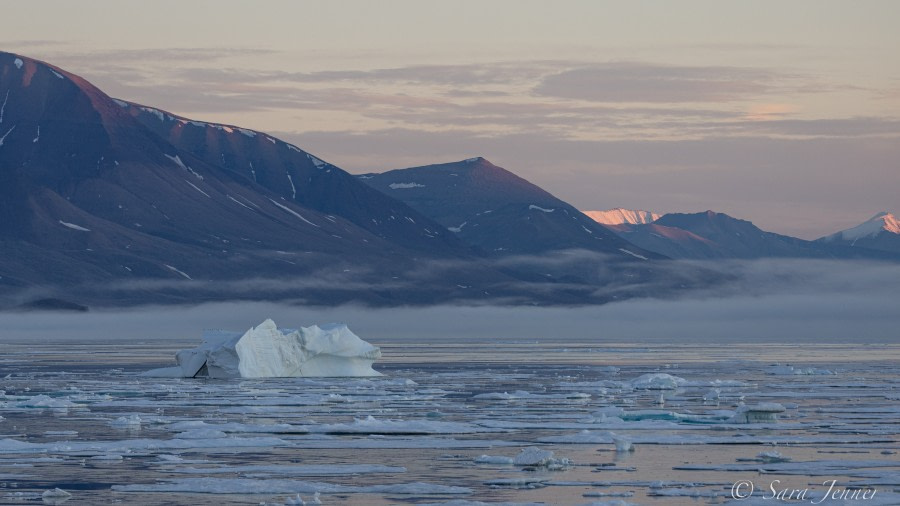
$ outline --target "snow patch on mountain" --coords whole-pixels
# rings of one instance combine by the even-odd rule
[[[71,223],[60,220],[59,219],[59,223],[64,226],[73,230],[75,230],[85,232],[90,232],[90,229]]]
[[[555,209],[551,209],[543,208],[539,206],[535,205],[531,204],[533,205],[529,205],[529,210],[538,210],[547,213],[551,213],[555,211]]]
[[[648,258],[642,255],[640,255],[629,250],[623,248],[619,248],[619,252],[620,251],[626,254],[642,260],[648,260]]]
[[[13,125],[13,127],[8,130],[1,138],[0,136],[0,146],[3,146],[5,140],[10,133],[15,129],[17,125]]]
[[[165,267],[172,271],[189,280],[192,280],[191,276],[180,270],[175,267],[168,264],[164,264]]]
[[[201,189],[189,181],[185,180],[186,183],[202,194],[208,198],[212,198],[211,196]]]
[[[462,228],[469,222],[465,221],[457,227],[448,227],[448,230],[452,232],[457,233],[461,232]]]
[[[10,90],[7,90],[3,104],[0,107],[0,123],[4,122],[3,121],[3,117],[6,105],[8,101]]]
[[[201,175],[185,164],[184,164],[179,155],[171,156],[164,153],[164,156],[172,161],[181,168],[189,172],[197,178],[197,179],[202,180],[205,178]]]
[[[647,211],[641,210],[632,210],[621,208],[615,208],[610,210],[600,211],[583,211],[583,213],[598,223],[606,225],[633,224],[649,224],[659,219],[661,215]]]
[[[281,204],[271,199],[269,199],[273,204],[298,218],[304,222],[320,229],[319,225],[318,225],[310,221],[298,213],[284,205]]]
[[[420,187],[425,187],[425,185],[413,182],[408,183],[392,183],[388,186],[392,189],[406,189]]]

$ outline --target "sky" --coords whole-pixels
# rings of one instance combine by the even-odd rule
[[[584,210],[626,207],[663,213],[714,210],[752,221],[763,229],[811,239],[853,226],[881,211],[900,212],[900,29],[900,2],[811,0],[738,2],[706,1],[544,1],[514,0],[431,2],[397,0],[367,1],[153,1],[94,0],[87,2],[34,0],[4,4],[0,49],[47,61],[88,79],[112,96],[161,108],[190,118],[242,126],[271,133],[355,174],[484,156]]]

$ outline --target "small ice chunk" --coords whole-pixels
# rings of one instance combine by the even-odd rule
[[[24,63],[22,59],[18,58],[15,58],[14,63],[17,68],[17,69],[21,69]]]
[[[630,438],[623,436],[618,435],[614,433],[610,432],[610,437],[611,437],[616,448],[616,452],[621,453],[634,452],[634,447]]]
[[[179,433],[174,437],[177,439],[201,439],[205,440],[226,438],[227,434],[224,432],[219,430],[207,428],[202,428],[200,429],[195,429],[189,430]]]
[[[775,450],[771,451],[762,452],[757,455],[757,460],[764,463],[777,463],[788,462],[792,459],[785,456],[779,452]]]
[[[58,488],[55,488],[51,490],[46,490],[41,496],[42,500],[46,503],[55,504],[60,504],[65,501],[71,498],[72,494],[63,490]]]
[[[592,416],[596,418],[607,418],[611,417],[620,418],[624,416],[625,412],[624,408],[613,406],[609,406],[600,409],[592,413]]]
[[[554,453],[553,451],[545,450],[535,447],[529,447],[524,449],[514,458],[513,463],[520,466],[539,466],[544,465],[553,458]]]
[[[490,464],[511,465],[514,463],[514,459],[510,457],[500,456],[494,456],[483,454],[474,460],[475,463],[486,464]]]
[[[785,411],[784,405],[777,403],[761,403],[753,405],[741,405],[736,411],[734,416],[727,420],[727,423],[764,423],[777,421],[777,414]]]
[[[114,420],[109,422],[109,425],[114,428],[125,429],[140,429],[142,422],[142,420],[139,415],[133,414],[129,416],[118,417]]]
[[[788,365],[775,364],[768,369],[766,373],[773,375],[834,375],[835,373],[831,370],[812,367],[802,368],[798,368]]]
[[[98,461],[119,461],[123,460],[123,456],[119,454],[105,454],[103,455],[98,455],[91,457],[91,460]]]
[[[545,467],[550,470],[559,470],[571,465],[571,461],[566,458],[554,458],[554,451],[546,450],[536,447],[529,447],[523,449],[513,460],[513,464],[518,466],[541,467]]]
[[[285,502],[285,506],[305,506],[306,502],[302,498],[299,493],[295,495],[297,496],[288,497]]]
[[[79,406],[75,403],[66,399],[54,398],[41,394],[19,402],[15,404],[16,407],[29,408],[67,408],[75,407]]]
[[[665,373],[649,373],[641,376],[631,381],[632,388],[636,389],[653,390],[669,390],[676,389],[687,381],[682,378]]]

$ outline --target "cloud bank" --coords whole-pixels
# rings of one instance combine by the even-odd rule
[[[44,313],[0,314],[0,342],[27,342],[36,340],[125,341],[156,339],[196,340],[204,328],[246,329],[269,316],[284,326],[345,321],[360,335],[376,343],[485,340],[499,339],[550,342],[777,342],[900,342],[900,313],[897,309],[900,285],[900,265],[844,261],[768,261],[707,263],[703,266],[734,274],[734,280],[717,288],[668,299],[636,299],[599,306],[577,307],[510,307],[445,305],[428,307],[375,309],[349,305],[327,308],[257,302],[217,303],[186,307],[149,307],[78,314]]]

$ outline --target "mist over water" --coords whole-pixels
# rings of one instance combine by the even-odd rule
[[[300,306],[257,302],[212,303],[193,306],[159,306],[74,313],[0,313],[0,341],[71,340],[79,341],[169,339],[196,341],[204,328],[243,330],[272,317],[280,326],[293,327],[332,322],[346,323],[362,338],[375,342],[408,341],[512,340],[621,342],[670,340],[684,342],[711,341],[813,342],[822,340],[857,342],[900,342],[900,265],[865,262],[793,260],[706,262],[703,266],[736,275],[735,281],[700,292],[694,291],[674,299],[636,299],[599,306],[567,307],[479,306],[448,305],[425,307],[370,308],[354,305],[332,307]]]

